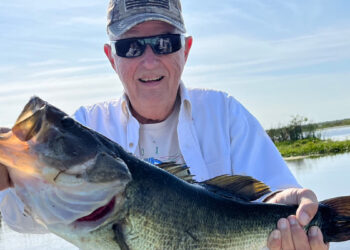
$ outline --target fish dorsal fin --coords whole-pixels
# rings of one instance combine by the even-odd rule
[[[221,175],[205,181],[198,183],[209,191],[213,192],[221,196],[228,198],[236,199],[238,198],[245,201],[252,201],[257,199],[271,191],[267,185],[249,176],[235,175]]]
[[[166,162],[164,163],[156,164],[156,166],[168,172],[185,181],[190,183],[194,183],[195,182],[193,178],[194,176],[190,174],[189,169],[185,164],[177,164],[174,162]]]

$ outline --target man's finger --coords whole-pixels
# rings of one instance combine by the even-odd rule
[[[303,228],[302,228],[294,215],[292,215],[288,217],[289,225],[290,223],[291,232],[294,244],[295,249],[299,249],[308,250],[310,249],[310,244],[309,246],[308,238]]]
[[[279,230],[275,229],[276,230],[272,231],[268,239],[267,246],[269,250],[278,250],[282,249],[281,234],[281,232]]]
[[[315,193],[308,189],[300,189],[297,196],[299,206],[296,213],[296,216],[300,224],[303,226],[307,225],[315,215],[318,209],[318,202]]]
[[[310,228],[308,232],[308,236],[311,249],[314,250],[325,250],[329,249],[329,244],[324,244],[323,240],[323,236],[319,228],[315,226],[314,226]]]
[[[287,219],[283,218],[279,220],[277,224],[278,230],[280,230],[281,234],[282,244],[282,249],[285,250],[290,250],[295,249],[294,246],[293,239],[291,233],[289,222]]]

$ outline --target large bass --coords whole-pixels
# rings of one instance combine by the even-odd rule
[[[25,205],[25,213],[54,233],[83,249],[260,249],[265,246],[268,235],[274,229],[279,218],[295,214],[296,206],[292,206],[249,202],[270,191],[265,184],[246,176],[222,176],[200,183],[194,182],[181,166],[164,166],[160,168],[142,161],[125,151],[119,145],[103,136],[83,126],[58,109],[34,96],[25,107],[15,124],[9,132],[0,134],[0,163],[7,166],[17,194]],[[344,241],[350,239],[350,196],[321,201],[317,214],[305,230],[314,225],[319,226],[326,242],[335,241]]]

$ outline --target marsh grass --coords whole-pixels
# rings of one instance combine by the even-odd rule
[[[290,141],[274,142],[283,157],[307,156],[314,156],[327,155],[341,153],[350,152],[350,140],[340,141],[322,140],[318,138],[310,138],[294,141]]]

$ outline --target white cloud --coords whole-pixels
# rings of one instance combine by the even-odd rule
[[[244,38],[231,35],[221,36],[215,36],[208,38],[200,38],[193,48],[190,60],[191,64],[190,69],[194,73],[215,73],[218,71],[223,71],[232,70],[231,74],[254,73],[260,73],[306,66],[315,65],[327,62],[333,62],[344,59],[350,59],[350,28],[343,30],[335,30],[331,32],[321,32],[306,36],[302,36],[281,40],[261,40],[249,38]]]
[[[56,69],[49,70],[37,72],[30,75],[29,77],[41,77],[46,76],[44,77],[51,76],[56,76],[63,75],[80,72],[84,72],[101,68],[105,68],[105,65],[92,65],[94,66],[89,66],[71,67],[67,67]]]
[[[31,80],[27,78],[22,81],[6,82],[6,88],[0,88],[0,96],[6,96],[15,95],[21,92],[31,92],[42,91],[42,90],[55,93],[59,89],[65,90],[82,89],[86,87],[89,89],[92,85],[99,88],[112,83],[118,85],[119,81],[117,78],[117,76],[111,73],[112,74],[100,74],[88,75],[57,77],[41,79],[35,79]]]
[[[103,57],[102,58],[100,57],[96,58],[82,58],[78,60],[78,62],[85,63],[93,63],[106,62],[107,60],[107,58]]]
[[[51,60],[39,61],[28,63],[28,66],[33,67],[49,66],[58,65],[65,63],[66,62],[62,60],[50,59]]]
[[[188,16],[185,12],[184,16],[184,18],[189,25],[199,25],[202,27],[208,24],[212,25],[214,23],[218,24],[220,23],[224,23],[232,21],[233,20],[227,20],[222,17],[229,17],[237,19],[237,18],[260,23],[265,23],[264,20],[257,17],[241,9],[229,6],[225,7],[224,5],[224,7],[212,12],[191,12]]]
[[[25,81],[17,82],[8,82],[0,88],[0,106],[1,122],[0,126],[8,126],[12,124],[20,113],[20,111],[31,96],[36,95],[47,101],[56,105],[61,109],[70,114],[74,112],[80,105],[86,105],[105,100],[116,98],[121,95],[123,89],[122,85],[116,75],[112,73],[108,74],[98,74],[87,76],[87,75],[70,77],[49,78],[40,80],[32,80],[26,79]]]
[[[0,66],[0,73],[3,73],[1,74],[6,73],[7,73],[16,69],[15,68],[14,66]]]
[[[15,0],[11,1],[1,1],[0,3],[0,7],[8,9],[20,8],[27,9],[32,11],[36,11],[59,10],[63,10],[65,9],[70,10],[73,8],[82,8],[101,6],[101,1],[97,0],[91,0],[87,1],[81,0],[73,0],[75,1],[67,0],[53,1],[37,0],[33,1],[21,0]]]
[[[187,86],[196,87],[214,88],[222,90],[231,94],[246,106],[251,113],[256,116],[265,128],[270,128],[281,123],[285,124],[290,121],[292,115],[298,114],[307,117],[316,122],[330,120],[349,118],[350,102],[348,96],[350,89],[348,82],[350,78],[350,72],[328,73],[311,73],[297,74],[291,73],[283,75],[240,75],[220,76],[220,74],[215,74],[208,76],[199,75],[193,76],[185,72],[184,81]]]
[[[82,25],[80,24],[95,25],[104,26],[106,23],[106,18],[104,17],[73,17],[69,19],[64,21],[59,22],[59,24],[64,25]]]

